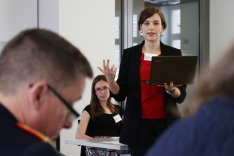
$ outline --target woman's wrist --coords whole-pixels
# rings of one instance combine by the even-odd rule
[[[119,87],[115,80],[111,81],[113,82],[108,82],[110,91],[114,94],[118,94],[119,90]]]
[[[115,81],[116,80],[107,80],[107,81],[109,85],[113,85]]]
[[[175,92],[176,88],[175,86],[174,89],[171,91],[170,92],[171,94]]]
[[[175,86],[173,89],[174,90],[167,90],[165,87],[165,91],[169,94],[171,94],[175,92],[176,88]]]

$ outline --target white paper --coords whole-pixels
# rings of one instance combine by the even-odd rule
[[[115,139],[119,139],[119,137],[111,137],[109,138]]]
[[[119,114],[117,114],[117,115],[113,117],[116,123],[117,123],[122,120]]]
[[[158,54],[144,53],[144,60],[149,61],[151,61],[153,56],[158,56]]]
[[[125,145],[121,143],[119,143],[119,140],[116,141],[112,141],[100,142],[103,143],[112,144],[121,145]]]

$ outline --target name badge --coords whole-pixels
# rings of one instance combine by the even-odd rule
[[[144,60],[147,61],[151,61],[152,60],[152,56],[159,56],[157,54],[145,53],[144,54]]]
[[[118,113],[117,115],[116,115],[113,117],[116,123],[117,123],[122,120],[122,119]]]

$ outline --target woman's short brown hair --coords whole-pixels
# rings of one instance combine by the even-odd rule
[[[166,29],[167,25],[166,20],[164,16],[164,15],[161,10],[156,8],[157,7],[149,7],[145,9],[140,13],[140,14],[138,22],[138,28],[140,31],[140,26],[144,23],[146,19],[152,16],[157,13],[160,17],[161,18],[161,22],[164,30]]]

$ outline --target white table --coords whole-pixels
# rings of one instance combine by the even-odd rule
[[[85,146],[93,148],[103,149],[109,151],[114,151],[120,154],[123,153],[128,153],[129,151],[128,146],[124,144],[119,143],[119,139],[107,138],[101,138],[99,139],[77,139],[69,140],[65,140],[65,143],[68,144],[76,145]]]

